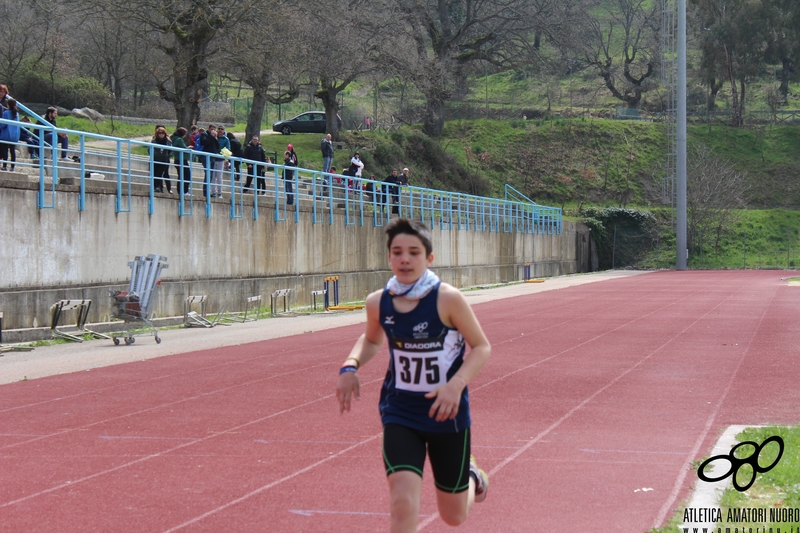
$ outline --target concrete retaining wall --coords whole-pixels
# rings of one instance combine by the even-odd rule
[[[252,207],[245,206],[244,218],[230,219],[228,202],[214,201],[211,217],[206,218],[203,202],[195,202],[193,216],[178,217],[177,197],[156,199],[154,214],[147,215],[147,196],[132,194],[130,213],[116,213],[113,191],[101,189],[86,195],[86,211],[78,211],[78,186],[58,185],[55,209],[37,209],[36,183],[0,179],[0,311],[4,312],[3,330],[49,325],[49,307],[59,299],[86,298],[93,300],[89,323],[106,320],[111,310],[108,289],[127,289],[131,269],[126,265],[134,256],[155,253],[167,256],[169,267],[164,273],[154,313],[159,317],[182,315],[185,296],[207,293],[209,311],[244,309],[244,298],[260,293],[266,303],[274,289],[292,288],[292,305],[311,305],[310,291],[322,289],[324,276],[340,275],[340,301],[362,300],[367,293],[383,286],[389,275],[383,227],[372,227],[371,218],[362,226],[344,224],[344,211],[335,209],[334,224],[312,223],[310,211],[302,207],[299,221],[275,221],[272,207],[259,207],[259,221],[252,220]],[[446,281],[460,288],[522,279],[523,264],[531,262],[533,275],[539,277],[589,271],[589,229],[581,224],[565,221],[562,235],[481,232],[433,228],[435,270]]]

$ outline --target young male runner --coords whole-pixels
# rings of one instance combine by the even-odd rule
[[[442,281],[428,268],[433,260],[430,230],[421,222],[400,218],[387,225],[389,260],[394,275],[385,288],[369,295],[366,300],[367,320],[365,333],[361,335],[339,371],[337,394],[341,413],[350,410],[352,396],[359,398],[358,368],[370,361],[381,348],[386,336],[389,342],[390,362],[381,392],[379,407],[384,428],[383,453],[390,493],[391,533],[415,532],[419,515],[423,468],[427,450],[434,476],[439,514],[446,523],[456,526],[464,522],[474,502],[485,499],[488,488],[488,476],[476,466],[470,455],[470,418],[467,386],[490,357],[491,347],[465,298],[457,289]],[[472,348],[465,357],[465,342]]]

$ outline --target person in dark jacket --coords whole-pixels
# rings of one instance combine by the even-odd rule
[[[187,151],[175,150],[174,161],[179,178],[183,183],[183,192],[185,196],[190,196],[191,178],[190,156],[187,149],[186,139],[188,138],[186,128],[178,127],[171,137],[172,147]]]
[[[382,208],[388,209],[390,201],[393,205],[392,210],[393,214],[399,214],[399,178],[397,170],[392,170],[391,174],[384,179],[383,192],[383,204]]]
[[[201,137],[200,140],[204,154],[204,164],[207,173],[206,178],[206,185],[204,185],[204,196],[208,196],[209,192],[207,189],[209,184],[211,185],[210,197],[222,196],[221,184],[222,182],[222,170],[224,159],[220,154],[221,147],[218,139],[216,126],[210,124],[207,130]]]
[[[237,158],[233,160],[234,174],[234,178],[236,181],[240,181],[241,169],[241,161],[238,159],[243,157],[243,148],[241,143],[232,132],[227,132],[226,135],[229,141],[232,158]]]
[[[57,126],[56,121],[58,116],[58,112],[57,108],[52,106],[47,108],[46,112],[42,120],[37,121],[37,123],[46,125]],[[56,135],[56,141],[61,147],[61,159],[66,160],[69,147],[69,140],[66,133],[58,132]],[[56,159],[56,151],[54,148],[53,136],[52,131],[45,131],[43,135],[46,146],[53,148],[52,153],[54,159]]]
[[[249,190],[255,177],[256,183],[256,193],[260,195],[266,194],[266,188],[264,175],[265,173],[265,166],[258,163],[267,163],[266,155],[257,135],[254,135],[249,143],[244,147],[242,156],[246,161],[247,170],[248,174],[246,183],[244,188]]]
[[[171,151],[165,148],[154,147],[152,150],[153,163],[154,187],[155,192],[162,193],[164,184],[166,182],[167,193],[172,193],[169,175],[169,166]],[[173,146],[167,135],[167,131],[162,125],[156,128],[152,143],[160,146],[169,147]]]
[[[334,149],[332,143],[332,138],[331,134],[327,134],[323,139],[321,143],[321,150],[323,158],[323,173],[328,173],[332,164],[334,156]]]
[[[287,145],[287,150],[284,154],[284,165],[291,168],[286,168],[284,174],[286,198],[287,198],[287,205],[294,205],[293,183],[295,175],[295,171],[290,167],[294,167],[298,166],[298,157],[291,144]]]

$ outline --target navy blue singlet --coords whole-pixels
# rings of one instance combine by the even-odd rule
[[[449,328],[442,323],[437,310],[439,283],[431,292],[419,301],[417,306],[409,313],[400,313],[394,309],[391,292],[384,289],[380,302],[380,322],[388,337],[390,357],[389,366],[381,392],[379,407],[383,424],[397,424],[421,431],[438,432],[459,432],[471,426],[468,392],[466,386],[462,394],[458,414],[455,419],[441,422],[429,417],[429,410],[435,400],[423,397],[426,393],[446,383],[461,367],[465,350],[465,340],[457,330]]]

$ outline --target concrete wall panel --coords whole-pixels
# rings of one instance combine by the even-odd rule
[[[115,213],[115,195],[106,190],[86,194],[86,211],[78,211],[78,186],[58,185],[55,209],[37,209],[37,184],[0,179],[0,310],[5,312],[4,329],[49,325],[49,307],[59,299],[86,298],[94,300],[89,322],[101,321],[110,314],[109,289],[127,289],[131,270],[126,264],[136,256],[154,253],[167,256],[169,268],[164,271],[155,313],[160,317],[181,315],[186,295],[209,294],[209,310],[242,310],[245,298],[260,293],[266,306],[273,290],[291,288],[295,304],[311,305],[310,291],[322,289],[324,276],[339,275],[342,301],[362,300],[367,292],[380,288],[389,277],[384,227],[372,227],[372,216],[365,216],[365,226],[344,224],[344,210],[335,210],[334,225],[328,225],[327,210],[318,211],[319,224],[313,224],[309,206],[302,206],[299,222],[294,222],[294,212],[286,212],[286,221],[275,222],[273,206],[260,206],[258,222],[252,219],[252,207],[245,205],[242,219],[229,218],[230,203],[213,202],[211,217],[205,217],[205,202],[194,202],[194,215],[179,217],[177,196],[156,198],[153,215],[147,213],[148,196],[133,194],[129,213]],[[565,221],[562,235],[485,232],[433,229],[435,269],[445,281],[461,288],[521,279],[523,264],[532,263],[534,276],[549,276],[589,271],[588,229],[581,224]]]

